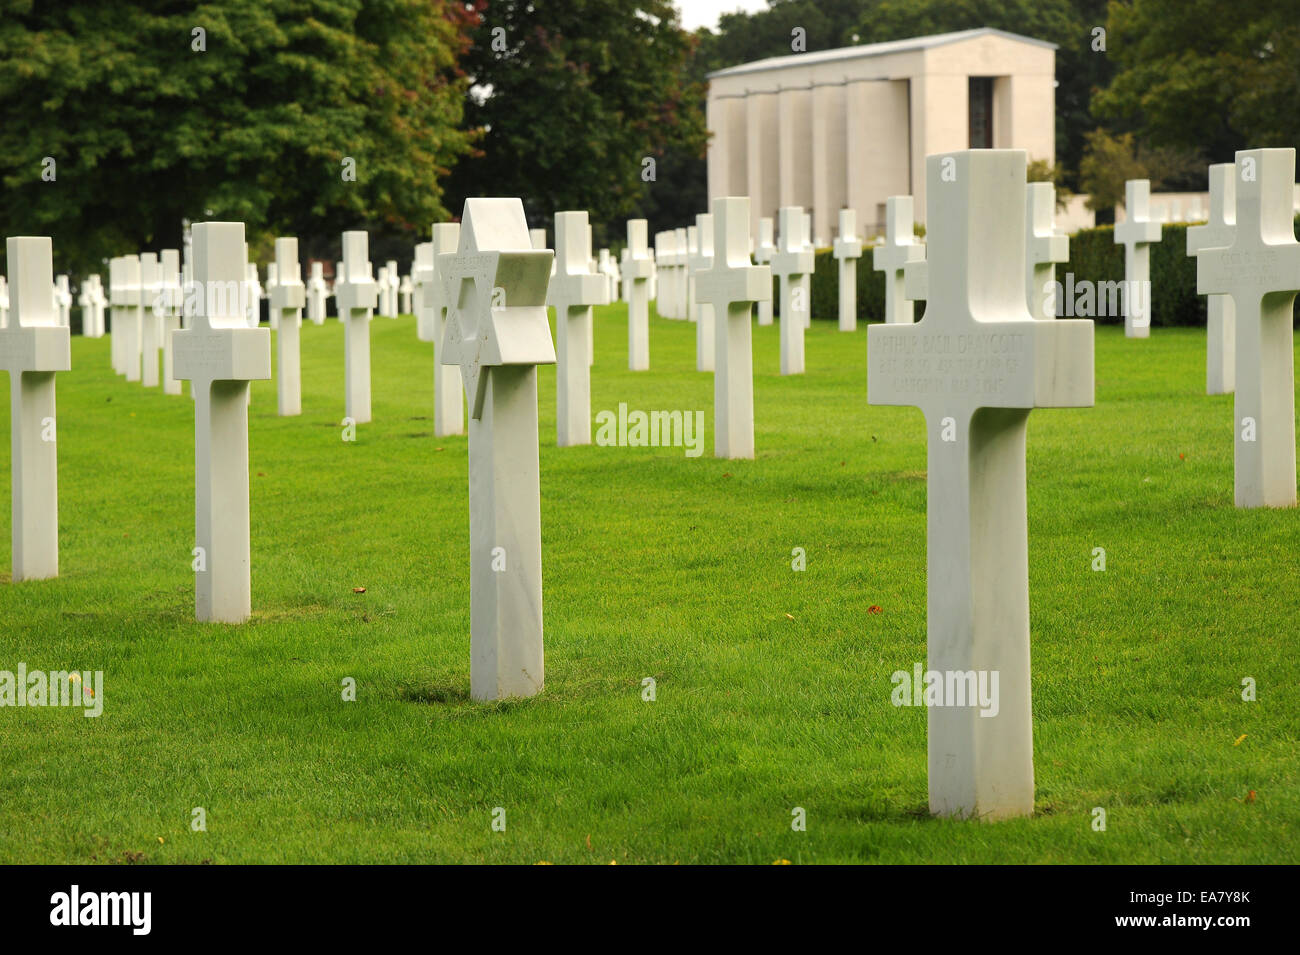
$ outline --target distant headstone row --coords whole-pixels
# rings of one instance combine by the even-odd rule
[[[459,224],[438,224],[416,249],[407,290],[391,260],[373,278],[366,232],[347,232],[333,293],[345,328],[345,413],[354,425],[370,421],[370,324],[373,314],[396,314],[398,296],[409,295],[419,338],[434,343],[435,432],[460,434],[468,411],[471,688],[475,700],[534,695],[544,686],[537,365],[556,363],[558,445],[590,444],[593,306],[627,300],[629,369],[649,369],[649,299],[653,293],[660,317],[696,322],[696,368],[714,373],[715,456],[755,457],[751,318],[772,296],[772,276],[780,277],[780,372],[803,375],[813,259],[806,212],[793,206],[779,210],[779,244],[761,219],[755,243],[747,197],[724,197],[690,227],[657,233],[652,258],[644,220],[631,221],[622,266],[593,253],[587,212],[557,212],[553,253],[542,229],[530,231],[519,199],[469,199]],[[1053,226],[1054,191],[1049,183],[1025,184],[1026,154],[1012,150],[968,150],[926,158],[928,244],[914,241],[910,196],[889,199],[885,243],[875,249],[872,266],[886,273],[886,321],[868,329],[868,402],[922,408],[927,435],[928,660],[931,671],[999,673],[1001,705],[993,716],[970,706],[929,709],[930,808],[935,814],[995,818],[1032,813],[1033,785],[1025,455],[1028,414],[1035,408],[1093,405],[1093,322],[1057,319],[1047,292],[1070,244]],[[251,614],[247,403],[250,381],[271,378],[270,334],[247,303],[260,294],[241,223],[206,222],[193,228],[192,262],[169,249],[109,261],[113,368],[133,382],[162,383],[190,379],[195,403],[196,617],[237,624]],[[1291,309],[1300,284],[1300,249],[1290,227],[1295,150],[1246,150],[1212,172],[1212,222],[1187,238],[1198,265],[1198,290],[1224,299],[1209,345],[1207,388],[1235,389],[1237,506],[1294,506],[1296,485]],[[54,374],[70,368],[66,283],[54,281],[49,238],[11,238],[0,356],[12,379],[14,581],[58,575]],[[278,409],[281,416],[301,413],[298,358],[302,313],[323,322],[325,285],[317,263],[303,284],[296,239],[282,237],[266,282],[278,344]],[[1160,234],[1143,213],[1144,184],[1130,182],[1127,227],[1117,229],[1130,281],[1141,281],[1147,248]],[[854,277],[862,247],[850,212],[839,220],[840,329],[855,328]],[[1140,338],[1150,302],[1133,296],[1125,332]],[[93,309],[97,282],[86,281],[83,307]],[[555,306],[557,351],[547,321],[547,304]],[[914,322],[915,300],[927,302],[923,316]]]

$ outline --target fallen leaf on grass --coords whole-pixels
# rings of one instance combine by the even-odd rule
[[[366,587],[362,586],[353,588],[353,594],[362,594],[366,593]]]
[[[883,609],[878,605],[872,605],[868,607],[867,613],[877,615],[883,613]]]
[[[791,861],[784,859],[778,859],[773,862],[772,865],[791,865]]]
[[[1240,745],[1247,737],[1247,734],[1243,734],[1234,741],[1233,745],[1236,746]]]
[[[1246,802],[1255,802],[1257,794],[1255,790],[1249,790],[1247,795],[1245,799]]]
[[[795,620],[795,617],[788,613],[785,613],[785,617],[790,620]]]

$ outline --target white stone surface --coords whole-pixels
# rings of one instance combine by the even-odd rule
[[[440,223],[432,225],[431,246],[434,265],[433,285],[427,290],[431,334],[435,347],[434,374],[434,432],[436,436],[464,434],[465,429],[464,391],[460,369],[457,365],[443,363],[440,359],[445,333],[445,323],[448,306],[445,270],[459,250],[460,225],[455,223]]]
[[[884,243],[873,247],[873,269],[885,273],[885,322],[892,324],[911,324],[914,320],[913,303],[906,294],[904,269],[910,263],[924,261],[926,248],[915,241],[913,197],[909,195],[890,196],[886,202],[886,233]]]
[[[310,267],[310,274],[306,286],[306,309],[308,321],[316,325],[323,325],[326,318],[328,292],[323,274],[323,262],[311,262]]]
[[[73,299],[70,289],[68,276],[64,274],[55,276],[55,283],[53,289],[54,302],[60,325],[70,328],[71,307],[73,303]]]
[[[1212,294],[1207,297],[1207,323],[1206,390],[1209,395],[1233,393],[1235,380],[1235,325],[1233,300],[1229,295]],[[1235,192],[1234,163],[1222,163],[1209,166],[1210,218],[1206,224],[1187,228],[1187,255],[1194,256],[1202,249],[1227,247],[1232,244],[1235,225]]]
[[[674,286],[674,317],[679,320],[689,319],[691,315],[688,264],[690,253],[687,228],[673,229],[675,257],[674,265],[676,272]]]
[[[838,221],[838,235],[832,246],[833,257],[838,261],[839,294],[838,299],[839,315],[839,331],[856,331],[857,323],[856,285],[857,277],[857,261],[862,255],[862,242],[857,233],[856,214],[853,209],[840,209]]]
[[[79,292],[77,302],[81,309],[82,319],[82,333],[84,337],[100,338],[104,333],[104,295],[99,274],[90,274],[82,281]]]
[[[715,247],[710,269],[697,273],[697,296],[712,307],[716,329],[714,392],[715,410],[715,456],[722,458],[754,458],[754,422],[751,315],[754,303],[771,298],[772,280],[770,267],[752,265],[750,260],[749,201],[748,197],[728,197],[714,200],[711,227]]]
[[[1031,316],[1039,320],[1055,320],[1055,292],[1056,264],[1068,262],[1069,257],[1069,237],[1055,229],[1054,220],[1056,198],[1054,185],[1049,182],[1032,182],[1026,184],[1026,296]]]
[[[141,334],[142,384],[146,387],[157,387],[160,383],[159,365],[163,341],[163,322],[161,305],[162,287],[162,269],[157,253],[148,252],[140,254],[141,296]]]
[[[248,326],[246,309],[239,290],[247,275],[243,223],[207,222],[192,226],[194,282],[200,291],[188,326],[174,335],[176,376],[190,380],[195,403],[196,544],[204,561],[196,572],[196,618],[201,621],[239,623],[251,615],[248,417],[249,380],[271,378],[270,329]]]
[[[557,444],[562,447],[591,443],[589,342],[592,306],[604,302],[608,291],[606,277],[590,270],[590,235],[587,211],[558,212],[555,217],[556,271],[549,284],[548,301],[556,310]]]
[[[412,266],[411,281],[414,290],[413,303],[418,340],[426,342],[434,342],[432,306],[434,298],[430,291],[433,287],[435,276],[433,242],[424,242],[416,244]]]
[[[396,260],[388,260],[385,265],[386,275],[387,310],[384,317],[397,318],[399,313],[399,296],[400,280],[398,266]]]
[[[769,217],[761,217],[758,221],[758,240],[755,246],[753,261],[759,265],[769,265],[776,250],[774,242],[774,221]],[[760,326],[772,325],[774,321],[772,295],[766,297],[757,303],[757,321]]]
[[[546,306],[552,252],[532,249],[520,199],[469,199],[464,204],[458,253],[437,261],[447,288],[448,313],[440,362],[460,366],[470,409],[469,446],[471,593],[471,696],[477,700],[532,696],[544,685],[537,384],[536,365],[555,362]]]
[[[7,239],[9,310],[5,326],[0,331],[0,367],[9,372],[11,425],[12,582],[58,577],[57,429],[54,374],[70,369],[70,329],[60,324],[51,296],[53,277],[52,242],[49,237],[11,237]]]
[[[339,314],[345,325],[345,415],[356,424],[368,423],[371,419],[370,350],[370,322],[377,303],[378,290],[368,257],[368,234],[363,231],[344,232],[342,239],[344,258],[340,278],[336,281],[335,296]]]
[[[140,260],[138,254],[119,257],[110,261],[110,292],[113,308],[111,333],[113,350],[115,357],[114,370],[125,376],[127,381],[140,381],[141,285]]]
[[[917,407],[924,411],[928,438],[927,549],[928,670],[951,673],[998,673],[998,707],[994,716],[976,706],[933,706],[928,709],[929,803],[933,814],[990,819],[1031,814],[1034,806],[1025,452],[1026,427],[1030,410],[1039,407],[1084,407],[1093,404],[1093,326],[1088,320],[1036,321],[1028,312],[1025,291],[1025,152],[979,149],[927,158],[930,286],[926,312],[920,322],[873,325],[869,330],[868,402]]]
[[[410,275],[403,275],[399,286],[400,302],[400,313],[408,315],[414,314],[413,306],[412,302],[413,298],[414,286]]]
[[[184,302],[181,271],[180,250],[167,248],[160,253],[162,319],[162,345],[163,361],[162,386],[165,394],[178,395],[182,393],[181,380],[175,377],[174,334],[180,329]]]
[[[245,282],[246,288],[245,311],[246,325],[251,328],[257,328],[260,322],[260,303],[262,296],[262,288],[256,263],[246,260],[245,271]],[[245,245],[245,256],[247,256],[247,249]]]
[[[804,213],[800,207],[782,207],[779,212],[780,233],[778,250],[773,254],[771,261],[771,273],[780,278],[780,375],[803,374],[805,369],[804,348],[805,313],[811,309],[810,277],[814,267],[814,254],[805,248],[803,237]]]
[[[639,371],[649,370],[649,281],[653,265],[648,248],[648,225],[646,219],[633,219],[627,221],[627,255],[623,270],[623,283],[628,304],[628,370]]]
[[[714,250],[713,219],[711,214],[699,214],[696,220],[697,249],[690,262],[691,280],[694,291],[697,347],[697,371],[714,372],[715,356],[714,310],[711,304],[702,301],[696,286],[699,274],[712,268]]]
[[[277,316],[277,382],[278,414],[283,417],[301,414],[300,339],[302,316],[306,295],[298,259],[298,240],[293,237],[279,237],[275,240],[276,270],[277,281],[270,295],[270,306],[272,314]]]
[[[1150,336],[1152,298],[1150,278],[1150,244],[1161,241],[1161,223],[1149,216],[1150,185],[1148,180],[1127,180],[1126,184],[1125,219],[1115,225],[1113,234],[1114,242],[1125,246],[1125,266],[1126,292],[1123,296],[1126,338],[1146,338]]]
[[[1235,504],[1239,507],[1290,507],[1296,504],[1296,458],[1293,329],[1293,304],[1300,287],[1300,245],[1295,238],[1293,223],[1293,193],[1295,178],[1295,151],[1292,147],[1237,151],[1234,173],[1235,217],[1231,246],[1197,251],[1197,291],[1201,294],[1226,294],[1233,300],[1236,340],[1234,410]]]

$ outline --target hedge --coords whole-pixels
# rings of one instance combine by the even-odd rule
[[[1196,294],[1196,259],[1186,254],[1186,224],[1164,224],[1160,242],[1151,246],[1150,273],[1152,288],[1152,324],[1159,326],[1204,326],[1206,322],[1205,298]],[[1057,312],[1063,312],[1070,273],[1076,284],[1086,279],[1094,283],[1124,280],[1124,248],[1113,241],[1113,225],[1102,225],[1070,235],[1070,262],[1057,265],[1057,280],[1063,287]],[[815,270],[812,283],[812,313],[815,319],[833,321],[838,320],[839,264],[829,248],[815,251]],[[872,269],[872,249],[865,248],[857,266],[857,308],[859,320],[884,320],[884,273]],[[1099,323],[1122,324],[1123,315],[1096,315],[1101,309],[1094,304],[1094,313],[1091,317]],[[774,309],[779,310],[778,282],[774,279]],[[1295,221],[1300,228],[1300,214]]]

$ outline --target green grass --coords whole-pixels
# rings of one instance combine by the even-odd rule
[[[806,376],[779,378],[776,328],[755,328],[756,461],[712,459],[712,376],[694,372],[694,325],[653,319],[650,373],[627,372],[624,308],[598,308],[592,409],[703,409],[706,455],[688,459],[679,448],[554,447],[555,369],[539,372],[546,690],[531,700],[485,705],[469,701],[467,439],[432,437],[431,346],[416,341],[413,319],[373,321],[374,422],[342,442],[342,334],[337,322],[302,329],[303,416],[276,417],[274,382],[256,382],[250,414],[253,620],[240,627],[197,624],[193,618],[193,403],[113,376],[107,340],[73,339],[73,371],[58,376],[61,578],[0,587],[0,669],[103,669],[104,716],[57,708],[0,710],[0,862],[303,862],[1173,862],[1300,862],[1299,707],[1300,511],[1238,510],[1232,504],[1231,398],[1204,396],[1204,331],[1158,328],[1149,341],[1125,341],[1116,327],[1097,329],[1097,407],[1033,413],[1028,448],[1036,816],[989,825],[927,818],[925,711],[890,705],[890,674],[925,658],[925,448],[920,411],[866,405],[865,330],[846,335],[820,320],[808,334]],[[1240,701],[1244,676],[1258,680],[1258,702]],[[807,809],[807,832],[790,830],[793,806]],[[189,830],[195,806],[206,808],[208,832]],[[791,548],[807,549],[807,571],[791,571]],[[1107,832],[1090,829],[1094,806],[1108,810]],[[657,679],[657,701],[641,701],[641,680]],[[343,678],[357,680],[358,701],[341,701]],[[1107,571],[1089,569],[1096,546],[1107,549]],[[507,831],[492,832],[491,811],[506,808]],[[10,567],[8,530],[0,538],[0,567]]]

